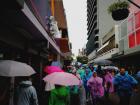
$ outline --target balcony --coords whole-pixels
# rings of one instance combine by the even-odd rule
[[[96,56],[96,50],[95,50],[89,54],[88,57],[88,61],[91,62]]]
[[[114,48],[102,54],[97,56],[94,60],[109,59],[111,59],[113,54],[115,54],[119,52],[119,49],[118,48]]]

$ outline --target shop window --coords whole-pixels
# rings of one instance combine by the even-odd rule
[[[132,34],[130,35],[129,36],[129,48],[131,48],[135,47],[135,36],[136,35]]]
[[[136,25],[136,29],[140,27],[140,11],[135,14],[135,18],[136,22],[135,21]]]
[[[140,28],[136,33],[136,37],[137,45],[140,45]]]
[[[127,22],[128,26],[128,33],[132,33],[134,30],[133,24],[134,25],[133,17],[132,17],[128,19],[128,24]]]

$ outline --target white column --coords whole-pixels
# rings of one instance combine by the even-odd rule
[[[115,45],[118,44],[119,46],[119,26],[117,25],[115,25]]]

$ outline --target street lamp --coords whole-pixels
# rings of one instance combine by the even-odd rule
[[[128,1],[140,9],[140,6],[138,5],[134,2],[130,0],[128,0]]]

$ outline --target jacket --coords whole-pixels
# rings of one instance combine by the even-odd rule
[[[59,87],[61,88],[56,88],[51,91],[51,94],[49,100],[49,105],[69,105],[69,99],[70,101],[69,92],[68,88],[64,87]]]
[[[113,82],[115,86],[115,90],[116,90],[119,96],[130,96],[132,93],[133,86],[137,84],[138,82],[131,76],[127,73],[126,73],[123,75],[117,74],[114,78]]]
[[[32,85],[31,81],[22,81],[17,89],[16,94],[17,101],[16,104],[19,105],[38,105],[38,101],[37,94],[35,89]]]
[[[99,77],[93,77],[93,76],[88,80],[87,85],[89,88],[93,97],[102,97],[104,94],[104,89],[102,83],[103,85],[103,79]]]

